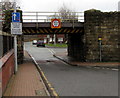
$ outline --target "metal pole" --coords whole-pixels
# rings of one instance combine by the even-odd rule
[[[56,34],[54,34],[54,45],[56,45]]]
[[[18,70],[18,66],[17,61],[17,35],[15,35],[14,38],[14,48],[15,60],[15,74]]]
[[[36,28],[38,28],[38,12],[36,12]]]
[[[17,56],[17,35],[14,35],[14,49],[15,61],[15,73],[17,73],[18,69]],[[14,0],[14,12],[16,12],[16,1]]]
[[[73,20],[73,30],[74,28],[74,18]]]
[[[99,53],[100,55],[100,63],[102,60],[102,42],[103,41],[99,40],[99,43],[100,47],[99,45],[100,49]]]

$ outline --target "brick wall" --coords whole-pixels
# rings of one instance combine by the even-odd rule
[[[1,59],[2,63],[2,71],[1,72],[3,73],[0,73],[0,76],[2,76],[2,92],[3,94],[5,90],[10,79],[14,72],[14,56],[13,51],[11,51],[8,53]]]
[[[89,11],[85,11],[85,24],[84,28],[85,32],[85,43],[87,48],[86,49],[86,61],[99,61],[100,56],[99,53],[99,43],[98,38],[101,37],[102,39],[102,61],[119,61],[120,53],[119,55],[120,47],[120,40],[119,42],[120,35],[120,31],[119,26],[120,28],[120,22],[118,16],[120,16],[120,12],[102,12],[98,10],[87,10]]]

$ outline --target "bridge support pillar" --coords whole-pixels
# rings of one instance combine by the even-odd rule
[[[24,45],[24,39],[23,35],[19,35],[17,36],[17,40],[18,44],[17,42],[18,46],[17,45],[18,49],[17,47],[18,54],[17,52],[18,58],[18,64],[22,64],[23,63],[24,53],[24,49],[23,51]]]
[[[120,51],[119,43],[120,31],[119,26],[120,20],[119,15],[120,17],[120,13],[118,12],[102,12],[98,10],[93,9],[91,10],[85,11],[84,17],[85,21],[84,28],[85,33],[86,41],[85,43],[87,48],[86,49],[86,61],[89,62],[96,62],[101,61],[105,62],[112,61],[119,61],[120,59],[119,51]],[[101,44],[99,39],[99,38],[101,38]]]
[[[82,37],[83,39],[83,35],[82,35],[78,33],[79,34],[68,34],[68,56],[72,57],[80,61],[84,61],[85,60],[84,55],[85,51],[84,53],[84,44],[82,40],[83,40]]]

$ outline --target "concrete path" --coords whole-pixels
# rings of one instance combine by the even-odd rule
[[[25,54],[25,59],[23,64],[19,65],[19,68],[17,74],[12,77],[8,85],[5,94],[4,92],[4,96],[48,96],[47,91],[46,93],[45,87],[42,81],[41,76],[40,76],[38,71],[36,67],[32,61],[32,60],[28,54],[27,53],[26,51]]]

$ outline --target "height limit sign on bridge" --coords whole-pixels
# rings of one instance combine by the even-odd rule
[[[61,20],[59,19],[51,19],[51,28],[61,28]]]

